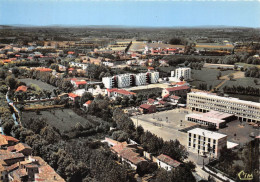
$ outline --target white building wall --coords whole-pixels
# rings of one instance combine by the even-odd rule
[[[130,85],[130,74],[121,74],[123,75],[118,75],[118,87],[120,88],[129,87]]]
[[[135,79],[135,85],[139,86],[142,85],[146,85],[147,84],[146,81],[146,73],[138,73],[140,74],[136,74]]]
[[[191,78],[191,68],[177,68],[175,71],[175,78],[179,78],[178,79],[183,76],[184,80],[192,79]]]
[[[193,109],[200,111],[206,111],[213,110],[226,113],[233,114],[238,117],[239,120],[242,120],[250,122],[260,122],[260,103],[248,101],[240,100],[235,98],[231,98],[223,97],[205,93],[199,92],[192,92],[187,94],[187,107]]]
[[[159,72],[151,72],[151,83],[158,83],[159,76]]]
[[[103,85],[104,83],[105,88],[111,89],[113,86],[113,81],[114,83],[113,78],[114,77],[103,77],[102,79]]]
[[[191,133],[188,130],[188,142],[187,147],[188,145],[188,150],[192,151],[194,153],[201,155],[203,155],[205,151],[206,154],[216,158],[219,157],[219,153],[222,148],[226,146],[227,142],[227,136],[224,137],[219,139],[215,139],[214,136],[210,137],[204,137],[203,135]],[[209,154],[208,151],[208,143],[211,148],[211,152]],[[215,133],[211,134],[214,135],[214,134]]]
[[[171,171],[172,167],[169,165],[157,159],[156,161],[159,167],[164,169],[168,171]]]

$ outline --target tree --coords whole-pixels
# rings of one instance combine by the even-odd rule
[[[220,155],[219,160],[221,165],[223,166],[224,170],[227,170],[232,167],[233,162],[237,157],[236,153],[231,150],[232,149],[227,149],[227,147],[225,147],[220,150]]]
[[[231,80],[233,80],[234,76],[232,73],[228,75],[228,78]]]
[[[222,75],[221,71],[219,71],[217,77],[218,81]]]
[[[255,85],[258,85],[258,81],[259,80],[255,79],[254,80]]]
[[[89,92],[85,92],[80,99],[80,105],[82,106],[85,102],[89,100],[93,100],[94,99],[93,95]]]
[[[11,88],[9,89],[15,89],[16,87],[17,81],[14,77],[10,76],[7,76],[5,80],[6,84]]]
[[[181,45],[182,44],[182,40],[179,38],[175,38],[177,37],[173,38],[169,41],[169,44],[176,45]]]

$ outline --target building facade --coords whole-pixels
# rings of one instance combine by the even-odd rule
[[[103,76],[102,81],[105,87],[109,89],[114,88],[123,88],[132,86],[136,86],[145,85],[151,83],[158,83],[159,77],[159,72],[146,72],[148,73],[130,74],[125,74],[117,75],[110,77],[104,77]]]
[[[207,112],[211,110],[213,110],[226,113],[233,114],[238,117],[239,121],[256,122],[260,122],[260,103],[253,102],[249,101],[240,100],[236,98],[218,96],[213,94],[206,93],[200,92],[190,92],[192,93],[188,93],[187,100],[187,107],[193,110],[194,110],[202,112]]]
[[[212,126],[216,127],[216,129],[222,128],[226,126],[226,123],[231,121],[237,119],[233,114],[224,113],[216,111],[209,111],[211,112],[203,113],[194,113],[188,114],[185,116],[185,120],[197,123],[203,125],[208,126]]]
[[[145,85],[146,83],[146,73],[138,73],[140,74],[136,74],[135,77],[135,85],[138,86]]]
[[[120,74],[122,75],[117,75],[118,83],[118,88],[120,88],[129,87],[131,83],[131,78],[130,74]]]
[[[154,83],[158,83],[159,77],[159,72],[150,72],[150,77],[151,81],[149,82]]]
[[[173,95],[178,96],[186,96],[188,92],[192,91],[191,90],[189,86],[180,86],[176,87],[166,88],[162,90],[162,97]]]
[[[186,67],[182,68],[178,68],[175,70],[175,74],[174,72],[171,72],[171,73],[172,78],[174,73],[174,77],[178,79],[180,79],[182,77],[185,79],[183,80],[187,80],[191,79],[191,68],[187,68]]]
[[[189,150],[200,155],[204,155],[207,154],[212,157],[216,157],[215,158],[219,157],[220,151],[223,148],[227,146],[227,135],[222,134],[215,132],[210,131],[199,128],[194,128],[196,129],[189,130],[188,133],[188,150]]]

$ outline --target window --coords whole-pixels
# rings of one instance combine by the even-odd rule
[[[195,148],[195,146],[197,145],[193,144],[193,148]]]
[[[213,141],[214,145],[216,142],[215,138]]]
[[[194,138],[196,138],[196,134],[194,134]]]
[[[209,137],[208,140],[209,144],[211,140]]]

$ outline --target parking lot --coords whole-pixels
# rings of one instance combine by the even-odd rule
[[[132,119],[135,125],[141,125],[144,129],[149,131],[164,139],[165,140],[173,140],[177,139],[181,142],[180,143],[186,146],[187,140],[187,134],[183,132],[177,131],[179,130],[196,125],[196,123],[185,121],[185,115],[190,112],[189,110],[181,109],[173,109],[175,110],[171,110],[149,114],[134,116],[133,115]]]

